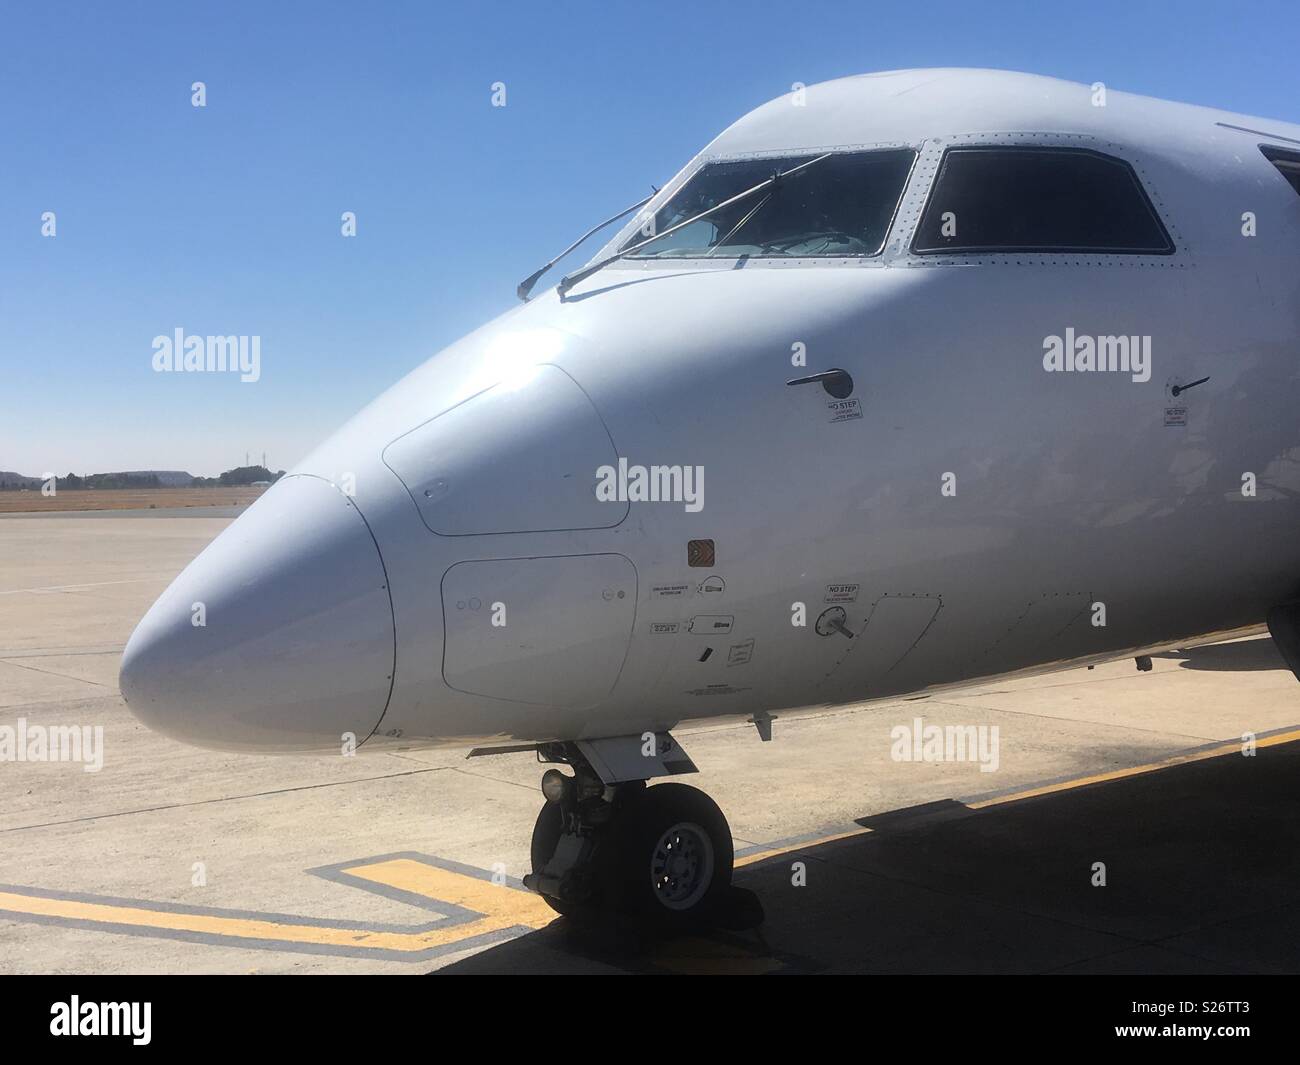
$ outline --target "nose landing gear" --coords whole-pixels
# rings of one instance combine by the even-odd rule
[[[575,769],[571,777],[549,769],[542,785],[548,800],[538,816],[532,839],[532,873],[524,878],[525,885],[541,894],[557,912],[578,919],[611,919],[670,934],[710,925],[737,926],[731,914],[734,851],[729,825],[715,802],[701,790],[676,782],[648,786],[644,780],[605,783],[574,744],[544,746],[541,755],[549,760],[563,760]],[[748,892],[748,927],[761,922],[761,908]]]
[[[666,931],[677,931],[710,922],[731,890],[734,855],[730,829],[720,809],[708,795],[688,785],[672,782],[641,788],[613,826],[613,861],[609,872],[614,908],[644,924]]]

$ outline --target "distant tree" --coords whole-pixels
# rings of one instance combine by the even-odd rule
[[[265,467],[260,465],[256,465],[237,468],[223,472],[217,479],[222,486],[246,486],[259,481],[274,481],[283,475],[284,471],[273,473]]]
[[[125,489],[162,488],[161,478],[156,474],[130,473],[95,473],[79,479],[69,474],[69,480],[77,480],[76,487],[106,490]],[[65,487],[74,487],[68,483]]]

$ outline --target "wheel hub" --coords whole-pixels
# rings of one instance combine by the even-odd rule
[[[707,891],[713,877],[714,865],[713,846],[707,834],[700,826],[693,823],[680,823],[674,825],[661,835],[651,858],[651,877],[656,896],[663,905],[673,910],[685,910],[697,904]]]

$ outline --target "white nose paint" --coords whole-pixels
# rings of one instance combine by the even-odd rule
[[[338,751],[347,732],[366,738],[383,715],[392,685],[395,641],[392,608],[382,560],[366,522],[352,501],[328,481],[312,476],[288,476],[277,483],[182,572],[138,625],[125,649],[120,676],[120,688],[132,712],[149,727],[187,743],[227,750]]]

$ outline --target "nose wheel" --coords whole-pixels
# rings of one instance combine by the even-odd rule
[[[715,802],[704,792],[681,783],[665,783],[642,789],[624,812],[626,816],[616,830],[616,857],[611,874],[616,883],[617,909],[643,922],[664,930],[675,931],[710,921],[731,888],[734,854],[729,826]]]
[[[558,913],[577,918],[605,917],[632,921],[638,926],[671,933],[711,923],[731,891],[734,853],[729,824],[713,799],[696,788],[673,782],[649,786],[637,781],[606,789],[581,801],[583,771],[579,769],[559,801],[548,801],[539,814],[531,840],[532,874],[524,879],[527,886],[539,892]]]

